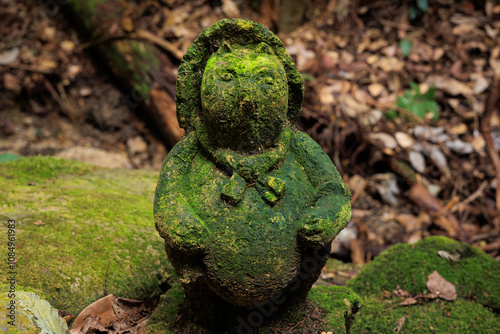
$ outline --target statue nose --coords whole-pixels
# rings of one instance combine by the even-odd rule
[[[247,80],[242,80],[240,83],[240,91],[241,101],[249,102],[253,102],[257,99],[259,95],[259,91],[258,86],[255,80],[251,79],[245,79]]]

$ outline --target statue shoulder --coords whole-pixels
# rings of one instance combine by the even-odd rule
[[[316,185],[319,185],[325,182],[342,182],[340,175],[330,158],[323,150],[320,145],[304,132],[295,129],[292,131],[291,150],[295,155],[297,160],[302,166],[309,176],[310,180]]]
[[[190,164],[198,153],[200,151],[201,147],[196,136],[194,132],[190,132],[177,143],[168,154],[163,164],[160,178],[170,178],[170,174],[175,173],[176,175],[183,174],[183,172]]]

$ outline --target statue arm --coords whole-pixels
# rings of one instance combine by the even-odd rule
[[[200,241],[207,232],[210,232],[201,218],[197,216],[193,209],[183,195],[182,188],[185,175],[189,170],[191,163],[198,153],[200,149],[194,133],[190,133],[177,144],[168,155],[164,162],[155,194],[154,211],[154,215],[156,227],[159,232],[161,237],[165,239],[166,243],[175,245],[185,251],[191,253],[200,251],[202,247]]]
[[[339,173],[327,154],[325,154],[320,146],[306,134],[298,131],[294,135],[293,148],[298,159],[307,174],[312,185],[317,189],[302,218],[302,224],[298,233],[300,238],[309,245],[314,247],[321,246],[330,241],[345,227],[350,219],[351,211],[350,201],[351,197],[351,193],[343,181]]]

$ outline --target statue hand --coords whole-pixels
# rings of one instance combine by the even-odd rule
[[[166,212],[164,216],[169,218],[163,220],[160,216],[156,217],[157,229],[166,242],[173,246],[189,253],[199,252],[204,249],[205,242],[208,236],[211,232],[206,226],[204,222],[200,219],[188,204],[184,203],[177,203],[176,201],[169,206],[170,213]],[[174,210],[176,214],[171,214]]]

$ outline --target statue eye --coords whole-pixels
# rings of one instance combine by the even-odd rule
[[[227,82],[232,80],[233,78],[233,74],[231,73],[225,72],[227,73],[222,74],[221,76],[221,80]]]
[[[267,76],[269,77],[265,77],[264,82],[268,85],[273,85],[274,83],[274,78]]]

